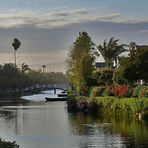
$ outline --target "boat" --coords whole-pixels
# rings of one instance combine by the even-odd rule
[[[54,94],[54,96],[52,95],[48,97],[49,96],[45,97],[46,101],[66,101],[67,99],[67,92],[68,91],[64,90],[62,91],[58,94]]]
[[[58,94],[58,97],[67,97],[67,94],[63,94],[65,93],[62,94]]]
[[[67,97],[54,97],[56,98],[49,97],[45,97],[46,101],[66,101],[67,99]]]

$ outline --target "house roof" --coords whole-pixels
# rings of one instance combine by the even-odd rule
[[[105,62],[96,62],[95,64],[96,68],[104,68],[105,66]]]

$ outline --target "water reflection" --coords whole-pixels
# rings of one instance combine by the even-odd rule
[[[24,104],[4,106],[0,108],[0,136],[3,138],[14,141],[14,140],[24,148],[105,148],[103,147],[112,148],[127,148],[148,147],[147,136],[148,138],[148,123],[142,121],[138,121],[127,114],[119,113],[113,115],[109,112],[101,112],[96,115],[89,115],[85,113],[69,114],[65,109],[65,102],[29,102]]]
[[[70,115],[69,120],[72,127],[72,133],[75,135],[81,135],[82,141],[81,139],[80,147],[84,148],[95,147],[120,147],[127,148],[148,147],[148,123],[147,123],[143,121],[138,121],[133,118],[129,118],[127,114],[120,112],[122,113],[115,114],[111,116],[109,113],[100,112],[100,115],[99,113],[97,118],[97,116],[91,116],[84,113],[79,113],[72,115]]]

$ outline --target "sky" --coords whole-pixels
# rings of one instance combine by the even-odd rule
[[[79,0],[0,0],[0,64],[9,63],[14,63],[13,50],[11,44],[14,38],[18,38],[21,42],[21,46],[17,52],[17,65],[19,66],[23,63],[27,64],[32,68],[36,69],[41,68],[42,65],[46,65],[46,71],[65,71],[65,62],[67,55],[68,50],[72,44],[76,39],[80,31],[86,31],[89,35],[94,43],[98,45],[103,43],[102,42],[106,39],[113,37],[120,39],[120,43],[129,44],[132,40],[138,44],[148,44],[148,0]],[[98,60],[103,61],[103,57],[99,57]]]

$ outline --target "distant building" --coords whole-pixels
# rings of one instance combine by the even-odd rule
[[[105,68],[105,62],[95,62],[95,67],[99,69],[100,68]]]

